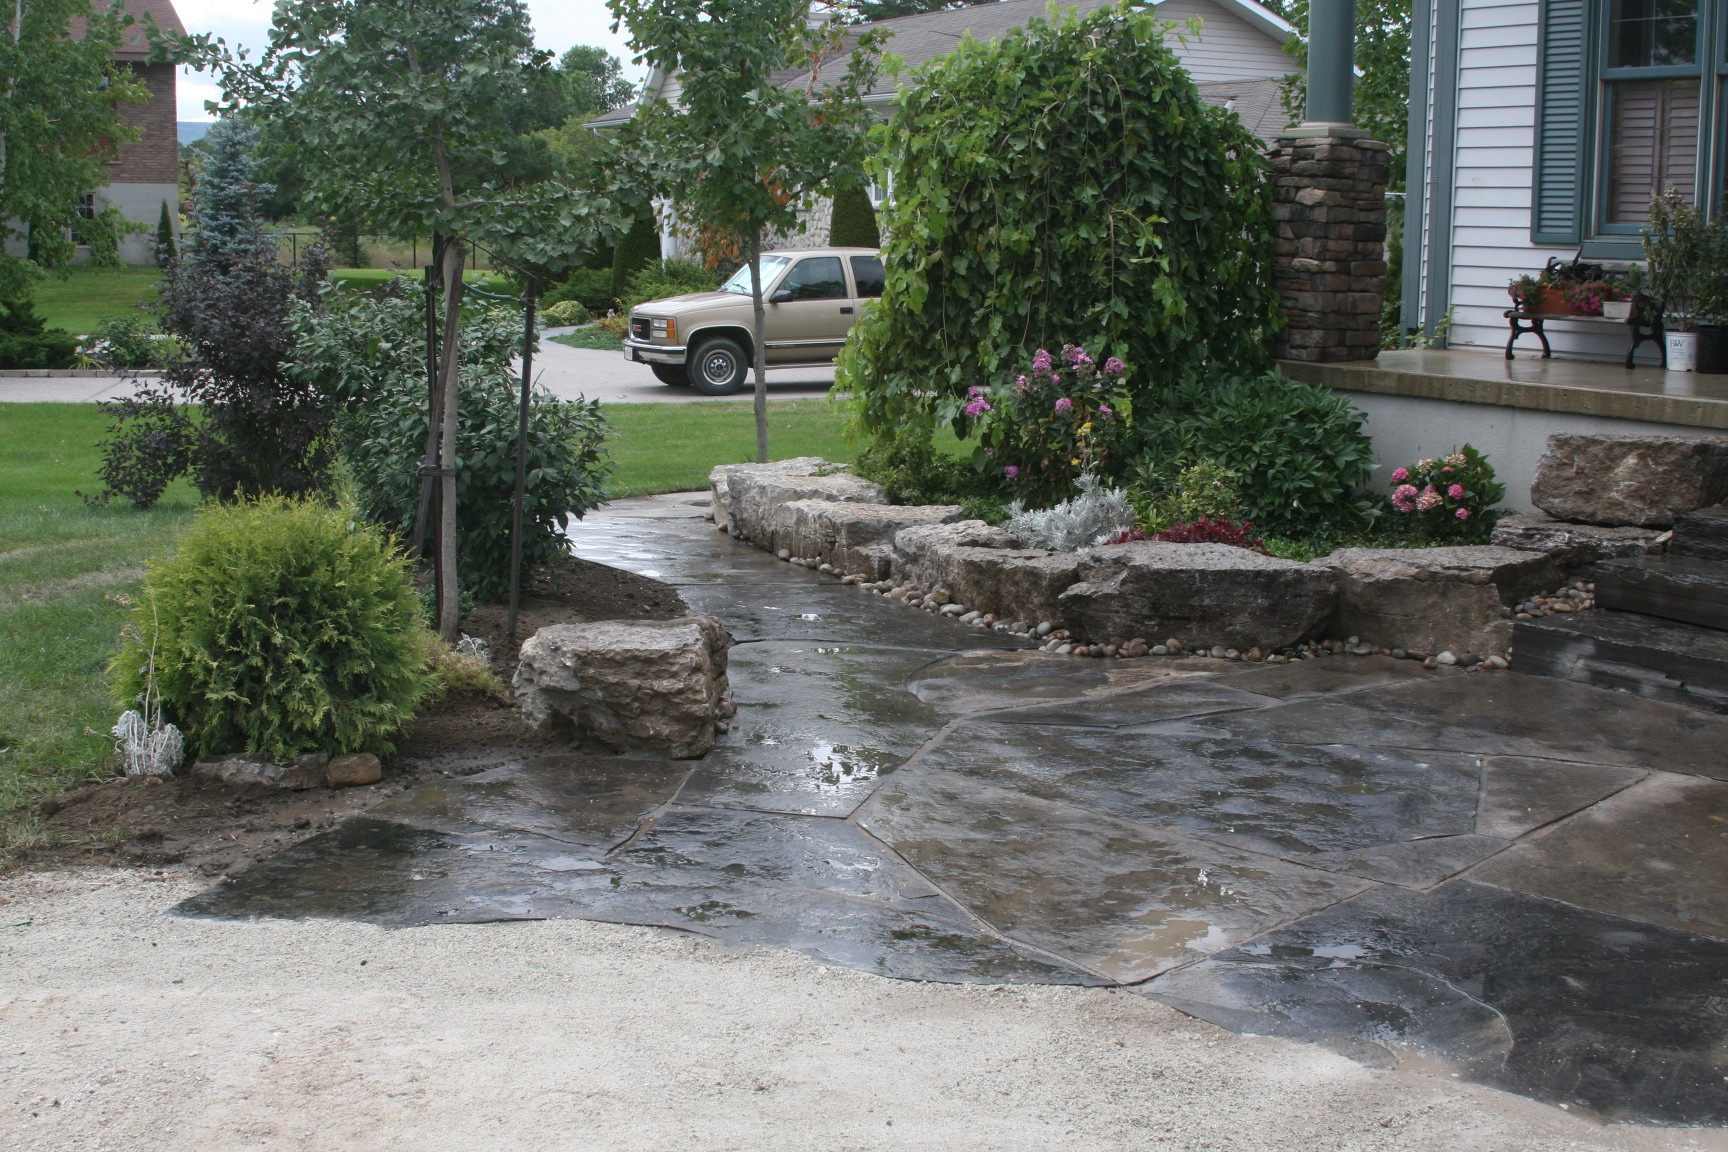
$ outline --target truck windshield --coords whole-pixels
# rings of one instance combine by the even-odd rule
[[[765,255],[760,258],[762,291],[765,297],[778,274],[792,261],[790,257]],[[748,296],[752,293],[750,266],[746,264],[737,271],[721,286],[720,291]]]

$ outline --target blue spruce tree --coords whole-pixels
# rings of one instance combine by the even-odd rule
[[[225,266],[235,264],[269,242],[262,229],[261,204],[274,191],[273,185],[257,182],[253,150],[257,129],[237,118],[222,119],[207,133],[208,150],[194,198],[194,216],[198,235],[190,247],[193,259],[211,261]]]

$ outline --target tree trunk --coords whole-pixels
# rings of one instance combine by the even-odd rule
[[[417,562],[423,562],[427,554],[426,544],[429,532],[433,532],[429,519],[434,509],[435,470],[437,466],[439,438],[442,425],[441,378],[438,368],[441,343],[438,319],[438,287],[442,279],[442,239],[434,234],[430,256],[431,264],[425,269],[424,288],[425,347],[428,424],[422,460],[420,489],[411,543],[411,553]]]
[[[757,437],[757,462],[766,463],[769,458],[766,381],[765,376],[765,312],[762,291],[760,262],[761,248],[761,231],[759,227],[752,231],[748,241],[748,256],[751,273],[753,316],[754,412]]]
[[[439,489],[437,566],[439,577],[438,631],[452,645],[459,640],[459,590],[457,572],[457,499],[456,478],[457,454],[460,306],[463,287],[462,273],[464,258],[462,244],[452,237],[446,241],[443,264],[445,315],[440,366],[442,397],[442,423],[438,468]]]

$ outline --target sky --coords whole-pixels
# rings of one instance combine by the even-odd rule
[[[632,62],[625,37],[610,32],[612,18],[603,0],[526,0],[539,46],[560,53],[577,44],[602,46],[623,61],[626,78],[640,82],[647,69]],[[230,47],[243,46],[252,48],[255,59],[266,43],[273,0],[174,0],[175,8],[189,32],[209,32],[224,38]],[[219,90],[209,77],[181,69],[178,85],[178,119],[182,121],[206,121],[213,118],[204,108],[205,101],[219,97]]]

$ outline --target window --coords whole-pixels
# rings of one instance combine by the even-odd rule
[[[779,287],[778,291],[789,291],[793,301],[844,299],[848,297],[840,258],[834,256],[805,258],[793,267]]]
[[[1723,190],[1728,176],[1728,0],[1541,0],[1538,54],[1538,88],[1532,206],[1532,241],[1547,245],[1582,245],[1587,257],[1637,258],[1639,233],[1652,195],[1671,185],[1711,215],[1728,212]]]
[[[1700,180],[1701,135],[1705,118],[1702,114],[1701,40],[1708,40],[1698,0],[1607,0],[1601,89],[1600,204],[1596,219],[1604,231],[1634,230],[1647,219],[1650,198],[1671,184],[1696,203]]]
[[[858,298],[878,298],[883,295],[885,284],[885,274],[880,258],[875,256],[859,255],[850,258]]]
[[[750,267],[747,263],[741,267],[721,286],[720,291],[748,296],[752,294],[752,277]],[[790,262],[790,258],[781,256],[762,256],[760,260],[760,275],[764,293],[768,291],[778,273]]]
[[[76,215],[79,220],[93,220],[97,214],[94,191],[80,195],[75,208]],[[88,242],[75,226],[67,229],[68,238],[76,245],[84,245]]]

